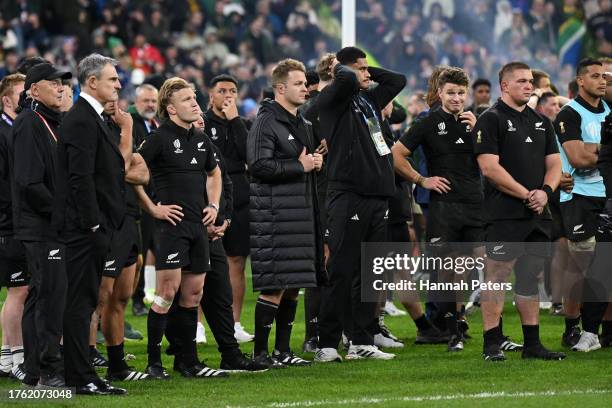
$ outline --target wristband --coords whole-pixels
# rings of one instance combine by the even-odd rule
[[[553,188],[546,184],[542,187],[542,189],[546,194],[549,201],[550,201],[553,194]]]
[[[218,205],[214,203],[210,203],[208,206],[208,207],[213,208],[218,212],[219,212],[219,207]]]

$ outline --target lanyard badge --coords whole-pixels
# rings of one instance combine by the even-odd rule
[[[366,99],[360,96],[359,98],[361,102],[365,103],[371,111],[373,116],[369,118],[367,118],[360,106],[357,107],[364,119],[369,130],[370,136],[379,155],[384,156],[390,154],[391,152],[389,148],[384,139],[380,124],[376,115],[375,111]]]

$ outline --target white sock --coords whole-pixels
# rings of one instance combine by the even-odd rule
[[[241,324],[238,320],[238,322],[235,322],[234,327],[234,329],[235,331],[242,328]]]
[[[23,345],[12,347],[11,346],[12,363],[14,367],[15,367],[24,362],[24,352]]]
[[[154,292],[156,287],[156,270],[154,265],[146,265],[144,269],[144,287],[145,293],[149,291]]]
[[[11,350],[10,346],[6,345],[2,345],[0,357],[0,371],[7,372],[11,371],[12,365],[12,357]]]
[[[484,268],[478,268],[477,266],[478,278],[480,282],[484,282]]]

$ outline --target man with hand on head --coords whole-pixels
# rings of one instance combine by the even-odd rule
[[[352,341],[346,359],[392,359],[395,355],[380,351],[374,344],[374,335],[377,330],[376,302],[361,302],[360,291],[352,288],[361,286],[360,255],[361,242],[385,241],[386,237],[386,224],[384,218],[388,208],[388,200],[394,193],[394,173],[391,151],[384,138],[381,128],[381,110],[405,87],[406,79],[403,75],[380,68],[369,68],[365,53],[357,47],[345,47],[336,53],[336,62],[332,65],[333,81],[323,89],[318,98],[321,128],[325,133],[328,149],[327,169],[328,179],[327,203],[330,257],[327,263],[330,285],[323,288],[319,322],[319,347],[314,361],[325,362],[342,360],[336,350],[344,330]],[[349,311],[352,310],[352,322],[345,321]],[[378,86],[370,91],[371,80],[377,82]]]

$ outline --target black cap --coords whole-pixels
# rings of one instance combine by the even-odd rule
[[[30,68],[26,75],[25,84],[24,89],[28,90],[32,84],[43,80],[68,79],[72,78],[72,73],[65,71],[60,71],[53,66],[52,64],[48,63],[41,63]]]

